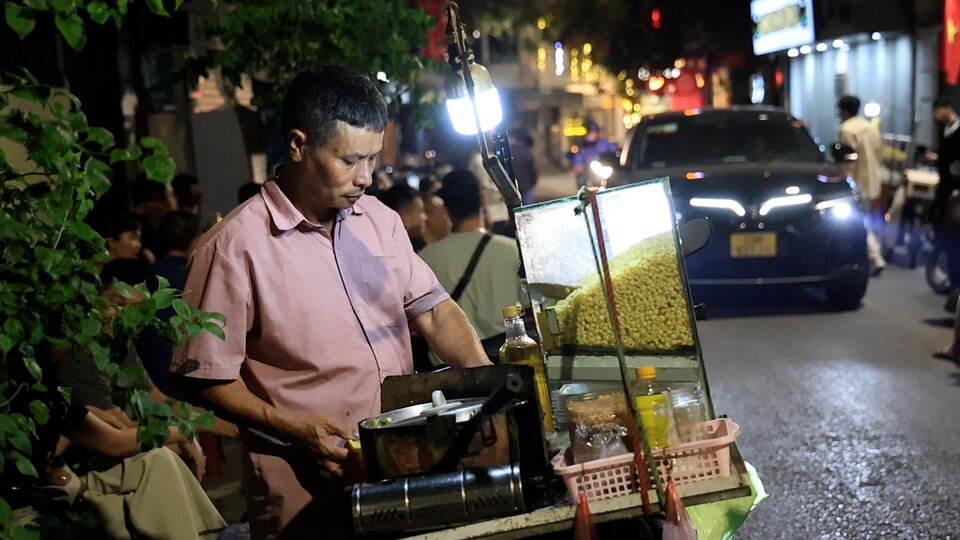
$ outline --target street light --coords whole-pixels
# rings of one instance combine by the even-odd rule
[[[503,118],[499,95],[486,68],[474,62],[473,52],[467,45],[458,5],[452,1],[447,3],[445,8],[448,18],[447,30],[448,58],[452,71],[445,80],[447,95],[446,105],[454,128],[458,133],[477,136],[484,168],[504,198],[504,202],[510,210],[522,204],[512,167],[512,159],[506,132],[494,133],[495,154],[491,152],[485,133],[496,127]]]

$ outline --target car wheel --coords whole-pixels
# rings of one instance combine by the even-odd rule
[[[838,281],[826,286],[826,293],[828,302],[834,307],[841,310],[855,310],[860,307],[861,301],[866,292],[869,279],[869,270],[867,264],[860,264],[861,268],[855,276]]]

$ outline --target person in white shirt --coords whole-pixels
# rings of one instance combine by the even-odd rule
[[[451,295],[467,316],[481,340],[504,333],[502,309],[518,303],[526,303],[518,274],[519,264],[519,251],[515,241],[508,237],[486,232],[484,214],[485,200],[479,181],[472,172],[464,170],[456,170],[443,177],[442,187],[437,194],[443,201],[453,223],[453,233],[441,240],[426,246],[419,254],[435,273],[440,283]],[[463,280],[470,261],[479,250],[480,254],[473,272],[466,280],[459,295],[454,294]],[[481,249],[481,240],[486,243]]]
[[[861,197],[871,216],[880,203],[881,185],[880,177],[882,164],[881,160],[882,144],[880,132],[876,125],[859,115],[860,101],[858,97],[846,95],[841,97],[837,105],[837,113],[841,120],[838,138],[840,144],[850,146],[856,151],[857,159],[844,165],[844,172],[854,179]],[[871,274],[875,276],[880,274],[885,266],[881,245],[868,224],[867,237],[867,248]]]

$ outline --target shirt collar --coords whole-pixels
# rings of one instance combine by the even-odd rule
[[[303,226],[308,229],[319,230],[321,226],[306,219],[303,215],[282,191],[275,181],[270,180],[263,184],[261,195],[265,203],[274,226],[278,231],[283,232]],[[349,209],[339,209],[337,215],[337,222],[341,221],[349,215],[360,215],[364,213],[365,197],[361,197],[361,199]]]

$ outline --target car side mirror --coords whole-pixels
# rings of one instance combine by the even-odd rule
[[[858,159],[858,155],[856,151],[852,146],[840,143],[841,142],[836,142],[832,145],[830,158],[832,162],[837,163],[856,161]]]
[[[705,246],[712,236],[712,224],[708,218],[700,217],[686,222],[680,225],[678,231],[680,239],[683,256],[688,256],[698,251]]]

